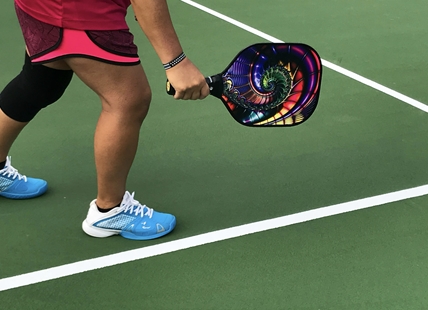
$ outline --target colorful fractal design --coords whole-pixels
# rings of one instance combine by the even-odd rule
[[[315,50],[304,44],[270,44],[255,44],[245,49],[238,54],[225,71],[221,73],[223,89],[221,99],[235,119],[242,124],[250,126],[291,126],[300,124],[309,118],[317,106],[319,95],[321,79],[321,61]]]

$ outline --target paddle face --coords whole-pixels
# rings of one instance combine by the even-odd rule
[[[287,44],[258,44],[250,46],[239,53],[227,68],[221,74],[223,86],[223,91],[220,98],[236,121],[246,126],[290,126],[301,124],[311,116],[318,103],[321,79],[321,61],[315,50],[305,44]]]
[[[304,44],[272,43],[263,43],[250,46],[240,52],[222,73],[205,78],[210,88],[210,93],[221,100],[236,121],[247,126],[292,126],[300,124],[307,120],[313,113],[318,103],[322,72],[321,60],[316,51],[309,46]],[[167,81],[167,93],[172,95],[176,92]]]

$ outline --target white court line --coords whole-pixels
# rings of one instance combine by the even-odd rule
[[[418,101],[380,84],[339,66],[332,63],[323,59],[322,60],[322,64],[326,67],[348,77],[368,86],[406,103],[418,109],[428,113],[428,106]],[[283,43],[285,42],[276,38],[247,25],[211,9],[190,0],[180,0],[183,2],[201,10],[227,22],[247,31],[264,39],[273,43]]]
[[[103,268],[164,254],[170,253],[203,245],[256,233],[336,215],[382,205],[389,203],[422,196],[428,194],[428,185],[422,186],[390,193],[325,207],[267,220],[257,222],[229,228],[168,242],[142,248],[77,262],[6,278],[0,279],[0,291],[8,290],[64,277],[89,271]],[[360,82],[407,103],[423,111],[428,112],[428,107],[417,101],[394,91],[379,84],[324,60],[323,65]],[[275,38],[200,5],[188,0],[181,0],[261,37],[272,42],[283,42]]]
[[[354,211],[421,196],[428,194],[428,185],[403,190],[376,196],[329,206],[280,217],[215,231],[177,240],[137,249],[100,257],[77,262],[55,267],[6,278],[0,279],[0,291],[8,290],[81,273],[160,255],[174,252],[220,241],[234,238],[287,226]]]

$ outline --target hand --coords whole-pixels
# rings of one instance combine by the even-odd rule
[[[166,71],[167,77],[169,81],[176,91],[174,97],[175,99],[192,100],[203,99],[209,95],[209,88],[207,84],[203,75],[191,61],[187,57],[184,60],[174,67]]]

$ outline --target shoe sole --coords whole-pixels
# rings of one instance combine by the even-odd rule
[[[84,232],[90,236],[98,238],[104,238],[109,237],[115,235],[120,235],[124,238],[132,240],[150,240],[162,237],[171,232],[175,228],[176,224],[176,220],[174,217],[174,221],[171,224],[169,229],[157,234],[149,236],[139,236],[126,231],[119,231],[108,230],[100,228],[96,228],[89,224],[85,219],[82,223],[82,228]]]
[[[0,196],[5,198],[12,199],[20,200],[23,199],[29,199],[38,197],[42,195],[46,192],[48,187],[46,183],[43,187],[39,188],[40,189],[36,192],[24,194],[19,194],[4,192],[0,192]]]

